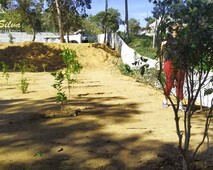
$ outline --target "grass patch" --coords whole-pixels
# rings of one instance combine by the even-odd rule
[[[129,47],[133,48],[136,52],[143,56],[150,57],[148,58],[155,59],[156,55],[156,53],[157,49],[152,47],[153,40],[152,37],[147,36],[143,35],[136,35],[138,36],[133,36],[132,35],[131,40],[129,44],[128,43]]]

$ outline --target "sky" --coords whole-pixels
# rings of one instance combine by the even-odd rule
[[[153,3],[150,3],[149,0],[128,0],[128,11],[129,9],[128,19],[133,18],[139,21],[141,26],[144,27],[146,26],[146,21],[143,19],[149,16],[153,16],[151,12],[153,8]],[[111,8],[116,9],[120,12],[121,16],[121,19],[124,20],[125,18],[125,0],[108,0],[108,8]],[[95,15],[99,12],[101,11],[105,11],[105,0],[92,0],[91,7],[93,8],[87,11],[88,14]]]

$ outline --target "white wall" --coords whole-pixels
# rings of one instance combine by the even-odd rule
[[[149,64],[149,68],[158,67],[157,63],[159,62],[156,60],[151,59],[145,56],[142,56],[135,51],[135,50],[131,48],[116,34],[111,34],[111,36],[106,36],[107,40],[106,40],[110,45],[110,46],[116,50],[120,53],[121,57],[123,63],[129,65],[131,69],[137,69],[143,65],[148,64]],[[99,34],[98,37],[98,42],[100,43],[104,43],[104,34]],[[148,60],[146,63],[140,60],[141,57]],[[136,65],[132,64],[136,62],[136,60],[138,64]]]
[[[59,35],[55,33],[41,32],[40,32],[36,34],[35,42],[49,42],[56,43],[60,42]],[[24,32],[11,32],[11,35],[14,37],[13,42],[19,42],[32,41],[33,36],[32,34],[28,34]],[[0,42],[10,42],[9,33],[0,33]],[[79,43],[83,42],[81,40],[81,34],[77,34],[79,35],[71,35],[69,36],[69,40],[74,40]],[[67,36],[64,36],[65,40],[67,40]]]

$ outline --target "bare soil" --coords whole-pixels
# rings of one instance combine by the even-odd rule
[[[162,102],[163,96],[162,91],[157,90],[149,86],[138,82],[133,78],[121,75],[116,65],[119,61],[118,55],[113,51],[103,46],[87,44],[68,44],[64,45],[54,44],[28,43],[20,44],[0,44],[0,60],[8,63],[12,69],[14,63],[24,60],[32,66],[36,67],[39,72],[28,72],[23,75],[29,80],[28,94],[22,94],[18,87],[21,77],[21,72],[9,72],[9,78],[8,83],[4,77],[0,77],[0,170],[59,170],[77,170],[104,169],[111,170],[138,169],[142,170],[155,169],[155,170],[162,169],[168,170],[177,169],[181,169],[181,158],[177,148],[178,139],[176,133],[174,117],[172,108],[162,108]],[[57,91],[52,86],[54,79],[50,72],[57,69],[64,68],[59,54],[64,47],[70,48],[76,50],[79,61],[84,67],[78,77],[79,82],[74,84],[71,90],[71,94],[63,111],[55,99]],[[191,144],[192,150],[201,141],[204,122],[204,114],[198,111],[193,122]],[[206,155],[206,160],[204,163],[206,169],[213,169],[213,158],[212,142],[213,136],[212,127],[210,128],[209,141],[210,149]],[[205,151],[205,147],[203,147],[195,163],[196,167],[201,169],[202,161],[202,156]],[[43,73],[41,64],[47,63],[47,71]],[[63,87],[68,97],[68,91],[65,83]],[[182,121],[183,113],[180,114]]]

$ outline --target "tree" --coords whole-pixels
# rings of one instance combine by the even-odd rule
[[[84,25],[83,29],[84,33],[88,34],[95,35],[101,34],[101,30],[98,26],[97,28],[96,22],[94,22],[93,18],[95,17],[91,15],[90,16],[84,19],[83,18],[82,25]]]
[[[58,20],[59,29],[60,37],[60,42],[63,43],[65,42],[64,37],[64,32],[63,28],[62,19],[61,8],[62,8],[59,4],[59,0],[55,0],[57,14]]]
[[[130,18],[128,22],[129,24],[129,33],[132,35],[137,35],[138,33],[141,28],[140,26],[140,22],[137,20],[133,18]]]
[[[162,85],[164,85],[161,73],[162,73],[162,65],[161,44],[166,35],[173,23],[177,23],[180,27],[177,32],[177,36],[180,41],[178,43],[178,49],[175,49],[182,54],[175,58],[178,68],[185,68],[186,72],[186,76],[187,102],[186,109],[183,115],[183,129],[181,129],[180,120],[181,115],[178,110],[179,108],[179,99],[173,100],[169,98],[173,108],[175,118],[176,130],[178,138],[178,147],[183,159],[183,169],[190,169],[192,163],[196,157],[200,148],[206,140],[208,145],[209,134],[208,131],[210,127],[213,105],[213,98],[210,107],[205,113],[205,117],[206,119],[203,132],[203,136],[200,143],[194,149],[190,147],[192,131],[192,126],[193,124],[192,119],[195,115],[195,103],[198,96],[205,83],[211,83],[213,79],[208,80],[209,73],[212,69],[213,61],[213,48],[212,44],[213,24],[213,19],[212,15],[213,3],[205,0],[187,0],[189,1],[181,0],[153,0],[154,6],[153,16],[160,21],[159,22],[157,33],[157,55],[160,59],[160,69],[158,78]]]
[[[85,17],[86,17],[86,9],[90,9],[91,7],[91,0],[73,0],[69,1],[59,0],[47,0],[48,4],[48,7],[52,12],[53,10],[52,15],[56,15],[54,14],[57,13],[58,27],[59,27],[60,39],[61,42],[64,42],[64,34],[65,32],[69,32],[70,28],[75,26],[76,22],[77,24],[81,24],[77,22],[79,20],[78,16]]]
[[[37,32],[41,27],[41,21],[40,23],[41,14],[43,6],[43,0],[28,0],[24,1],[20,0],[12,0],[11,2],[10,11],[11,9],[11,14],[14,14],[13,10],[15,10],[16,14],[18,14],[19,15],[21,20],[22,26],[24,25],[26,27],[30,27],[33,33],[33,37],[32,41],[36,40],[35,39],[36,30]]]
[[[58,30],[57,19],[54,14],[54,10],[50,9],[52,8],[49,8],[45,9],[42,15],[41,21],[42,23],[42,31],[52,32],[56,33],[54,32],[58,32]]]
[[[110,31],[115,32],[119,29],[120,13],[118,11],[118,10],[111,8],[108,9],[107,18],[107,23],[106,28],[107,26],[107,31],[112,30]],[[105,13],[106,12],[102,11],[98,13],[92,18],[92,21],[96,23],[98,27],[102,30],[102,33],[104,33],[105,25]]]
[[[145,21],[147,21],[146,29],[147,28],[149,28],[149,25],[153,23],[154,21],[155,23],[155,18],[154,18],[150,16],[148,17],[147,18],[146,16]]]
[[[11,26],[10,28],[10,26],[4,29],[7,30],[20,30],[18,31],[22,30],[21,25],[21,20],[22,22],[21,15],[15,10],[7,10],[3,13],[0,13],[0,20],[3,19],[1,20],[5,20],[5,22],[12,23]]]

